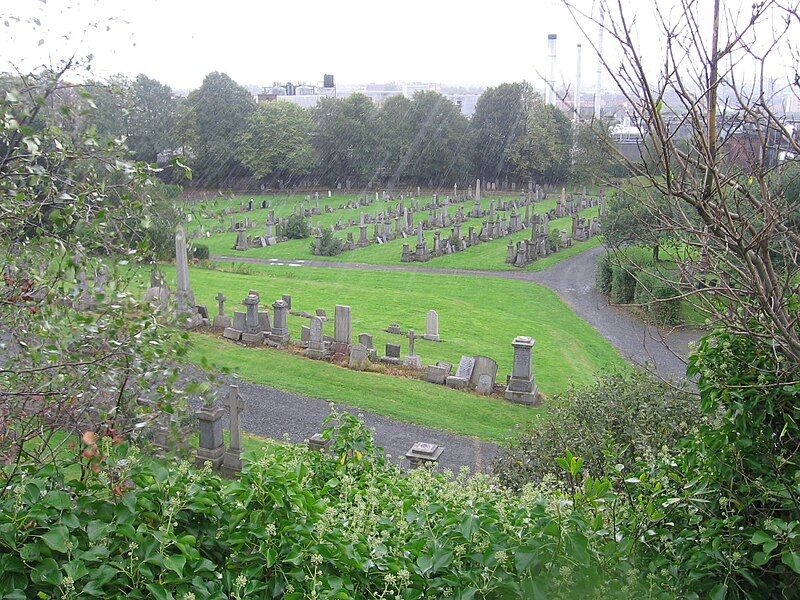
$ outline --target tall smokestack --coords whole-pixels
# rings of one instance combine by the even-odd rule
[[[546,103],[551,104],[555,104],[555,79],[556,57],[556,48],[557,34],[548,34],[548,55],[550,63],[550,67],[549,80],[547,81],[546,94]]]
[[[581,44],[577,44],[577,57],[576,76],[574,96],[574,121],[579,123],[580,113],[580,105],[581,83]]]
[[[599,7],[600,11],[599,18],[598,45],[598,58],[593,114],[595,118],[599,118],[601,116],[602,106],[602,73],[603,67],[601,62],[601,58],[603,54],[603,47],[604,11],[602,1]]]

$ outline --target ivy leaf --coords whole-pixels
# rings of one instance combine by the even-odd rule
[[[800,574],[800,553],[792,551],[788,551],[781,554],[781,559],[782,563],[792,569],[796,573]]]
[[[53,527],[50,531],[42,535],[42,539],[49,548],[59,552],[66,553],[67,551],[66,543],[68,538],[68,531],[66,527],[62,525],[58,525]]]
[[[172,555],[164,558],[164,567],[173,571],[178,575],[182,577],[183,575],[183,569],[185,565],[186,561],[185,557],[181,555]]]

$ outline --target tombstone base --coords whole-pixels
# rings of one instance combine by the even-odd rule
[[[223,444],[215,448],[211,449],[199,447],[196,452],[195,462],[198,467],[202,467],[208,461],[214,469],[219,469],[222,464],[225,451],[225,446]]]
[[[234,475],[242,470],[243,464],[240,455],[240,451],[231,449],[229,449],[224,452],[222,462],[221,470],[227,475]]]
[[[397,365],[401,364],[401,360],[395,357],[381,356],[380,361],[385,363]]]
[[[223,332],[223,338],[228,339],[235,341],[241,341],[242,332],[238,330],[234,329],[230,327],[226,327]]]
[[[449,370],[443,367],[436,365],[429,365],[427,371],[425,378],[428,382],[441,385],[444,385],[448,376]]]
[[[422,336],[424,340],[439,342],[441,337],[437,334],[427,334],[427,333]]]
[[[409,367],[420,371],[423,367],[421,359],[418,355],[409,355],[404,358],[403,364],[405,367]]]
[[[340,354],[344,355],[349,356],[351,348],[350,344],[346,342],[337,342],[335,340],[331,346],[331,351],[335,354]]]
[[[287,333],[274,333],[266,334],[269,340],[278,344],[284,344],[290,342],[290,335],[287,331]]]
[[[448,376],[446,379],[446,386],[455,389],[463,390],[467,389],[469,383],[469,379],[461,377],[455,376]]]
[[[535,406],[541,404],[541,398],[538,392],[538,387],[534,384],[532,391],[516,391],[509,389],[506,390],[504,395],[507,400],[517,403]]]
[[[241,341],[246,344],[262,344],[264,340],[264,332],[253,333],[249,333],[243,332],[241,335]]]
[[[213,327],[219,329],[225,329],[231,327],[231,320],[229,316],[225,315],[219,315],[219,314],[214,317],[213,323]]]

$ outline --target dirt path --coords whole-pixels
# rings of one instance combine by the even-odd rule
[[[545,270],[536,272],[514,271],[496,271],[430,268],[403,264],[397,265],[380,265],[326,261],[262,259],[249,257],[214,256],[212,260],[281,266],[286,265],[383,271],[398,271],[511,279],[535,282],[551,289],[580,316],[597,329],[624,357],[651,370],[662,377],[677,380],[685,378],[685,362],[689,344],[700,337],[701,332],[692,328],[683,327],[670,329],[660,328],[644,323],[626,309],[610,305],[606,299],[594,289],[596,257],[604,251],[601,246],[566,259]]]

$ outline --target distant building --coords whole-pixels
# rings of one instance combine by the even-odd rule
[[[279,100],[291,102],[299,106],[306,108],[315,107],[321,98],[336,96],[336,89],[333,85],[333,76],[326,74],[322,85],[318,85],[301,83],[296,84],[289,82],[283,84],[275,82],[272,86],[264,87],[262,92],[257,95],[257,103],[271,102]],[[325,86],[330,84],[330,88]]]

